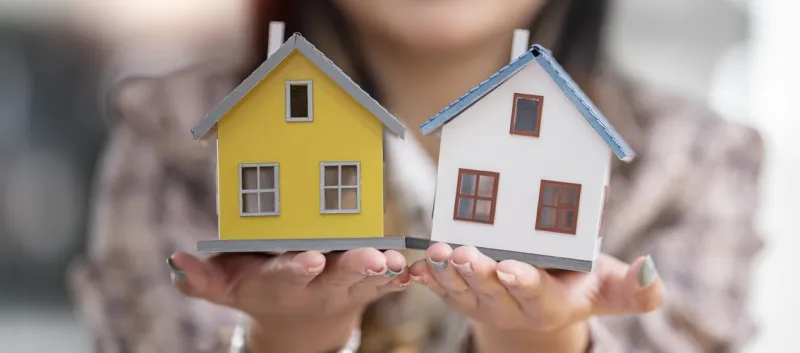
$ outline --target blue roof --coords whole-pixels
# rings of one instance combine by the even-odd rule
[[[499,86],[532,61],[539,63],[591,126],[606,143],[619,159],[630,162],[637,155],[618,133],[600,111],[553,57],[548,50],[537,44],[484,81],[474,87],[421,125],[422,135],[429,135],[456,117],[462,112]]]

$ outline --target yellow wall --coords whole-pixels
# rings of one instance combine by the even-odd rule
[[[299,52],[293,52],[219,122],[217,127],[218,141],[220,200],[220,239],[302,238],[341,237],[374,237],[383,235],[383,176],[382,123],[364,108]],[[280,163],[280,216],[240,217],[239,190],[239,163]],[[322,161],[361,161],[361,214],[320,214],[320,165]],[[285,122],[285,80],[313,80],[314,122]]]

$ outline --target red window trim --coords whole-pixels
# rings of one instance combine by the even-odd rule
[[[539,197],[535,227],[536,230],[575,235],[576,235],[580,205],[581,193],[581,185],[572,183],[561,182],[549,180],[542,180],[540,184]],[[574,207],[559,206],[561,192],[561,188],[559,188],[558,198],[554,201],[556,206],[543,206],[545,185],[567,186],[576,188],[576,198]],[[569,230],[563,230],[557,229],[558,225],[558,214],[560,210],[573,210],[575,214],[573,227]],[[543,207],[556,208],[556,216],[554,224],[554,228],[545,228],[540,226]]]
[[[494,224],[494,221],[500,173],[486,171],[460,168],[458,171],[458,178],[456,188],[456,193],[454,205],[453,220],[490,224]],[[480,176],[489,176],[494,178],[492,197],[478,196],[478,191],[480,179]],[[478,200],[485,200],[491,202],[489,220],[483,220],[475,219],[475,212]],[[476,174],[474,195],[462,194],[461,193],[462,176],[465,174]],[[469,198],[473,199],[472,218],[458,217],[459,198]]]
[[[543,105],[544,96],[525,94],[519,93],[515,93],[513,97],[512,106],[511,121],[510,126],[509,133],[513,135],[517,135],[533,137],[539,137],[540,133],[542,117]],[[527,99],[531,99],[538,100],[539,104],[538,105],[536,128],[535,132],[516,131],[514,128],[516,115],[517,100],[520,98]]]

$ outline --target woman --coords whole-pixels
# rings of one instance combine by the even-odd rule
[[[263,35],[269,19],[287,20],[289,33],[299,30],[408,126],[416,126],[507,63],[513,29],[529,26],[534,42],[547,46],[640,154],[633,164],[614,164],[602,259],[596,273],[548,272],[512,261],[494,262],[472,247],[450,248],[445,244],[432,245],[424,254],[362,249],[336,254],[310,252],[275,255],[231,255],[202,260],[190,255],[197,240],[215,238],[213,151],[196,146],[187,136],[192,125],[237,84],[231,68],[194,67],[164,77],[129,79],[120,84],[113,98],[121,119],[112,136],[101,174],[92,245],[87,261],[76,264],[71,275],[80,307],[95,337],[99,352],[219,352],[236,346],[248,352],[335,352],[353,342],[360,344],[359,352],[632,352],[737,352],[754,332],[746,307],[752,258],[762,244],[752,228],[762,150],[760,137],[749,129],[724,122],[706,110],[623,79],[601,64],[602,28],[609,1],[519,0],[514,2],[319,0],[264,4],[255,23]],[[398,190],[420,190],[416,182],[432,183],[438,142],[411,129],[409,141],[387,147],[389,233],[426,236],[429,206]],[[171,271],[171,283],[162,266],[166,257]]]

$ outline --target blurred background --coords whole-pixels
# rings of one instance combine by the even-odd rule
[[[0,352],[90,352],[89,342],[71,308],[64,285],[64,268],[85,247],[86,221],[95,163],[110,123],[103,114],[102,101],[106,83],[123,67],[143,73],[166,72],[187,64],[192,58],[239,50],[246,40],[241,34],[247,3],[241,0],[79,1],[77,6],[67,1],[0,0]],[[760,229],[768,241],[756,277],[753,309],[763,330],[750,348],[749,352],[782,352],[796,344],[795,319],[800,312],[800,284],[789,279],[798,266],[795,260],[800,240],[788,220],[800,210],[800,140],[794,137],[800,130],[800,109],[796,87],[789,86],[800,79],[800,23],[794,20],[800,15],[798,0],[619,0],[613,18],[611,52],[616,63],[631,74],[709,105],[727,118],[755,126],[764,134],[769,152],[762,185]]]

